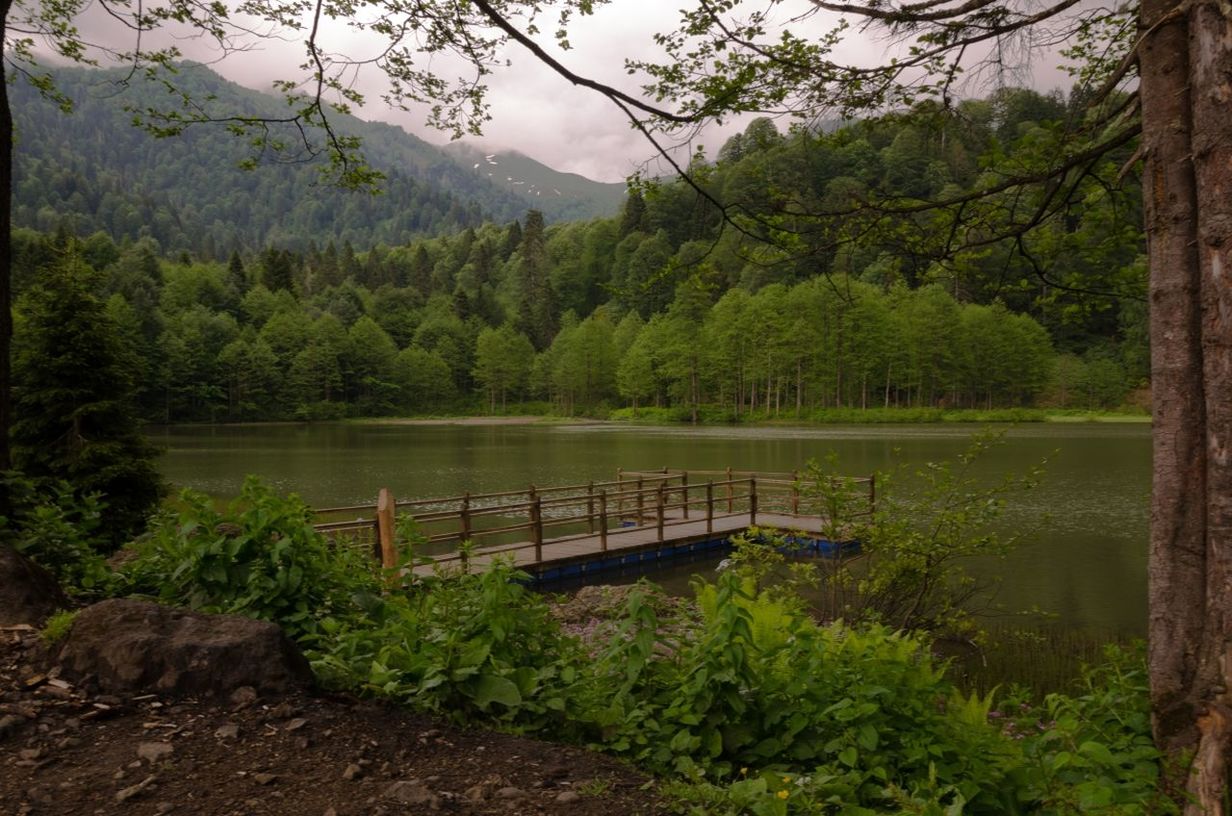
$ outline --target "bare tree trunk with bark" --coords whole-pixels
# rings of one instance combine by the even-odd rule
[[[1215,2],[1191,6],[1172,0],[1145,0],[1140,16],[1144,40],[1139,55],[1143,117],[1144,197],[1150,269],[1154,484],[1151,513],[1150,580],[1150,658],[1153,722],[1157,743],[1170,757],[1192,756],[1185,814],[1223,814],[1232,719],[1228,692],[1232,662],[1232,554],[1228,547],[1232,523],[1232,261],[1232,130],[1228,116],[1232,98],[1232,21]]]
[[[1225,4],[1208,3],[1192,8],[1189,25],[1189,51],[1193,114],[1192,154],[1197,193],[1197,260],[1200,285],[1202,370],[1205,405],[1206,520],[1205,525],[1205,632],[1198,655],[1199,707],[1197,723],[1199,738],[1189,789],[1207,814],[1223,813],[1232,747],[1232,569],[1232,127],[1227,123],[1232,106],[1232,13]]]

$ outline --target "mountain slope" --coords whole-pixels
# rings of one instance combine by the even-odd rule
[[[516,151],[498,151],[490,154],[477,146],[464,142],[453,142],[443,150],[478,177],[489,179],[497,186],[521,196],[531,205],[548,213],[556,213],[560,220],[577,220],[616,215],[623,203],[626,190],[625,182],[607,183],[597,182],[576,174],[560,172]]]
[[[18,142],[14,162],[14,225],[47,230],[66,223],[81,235],[103,229],[117,238],[155,237],[167,251],[187,250],[213,256],[270,245],[301,249],[310,243],[350,242],[359,250],[379,243],[402,244],[416,237],[454,231],[486,220],[511,221],[539,202],[502,187],[460,165],[444,151],[396,127],[338,116],[339,131],[360,136],[367,161],[388,176],[380,195],[341,190],[321,180],[319,161],[278,161],[272,156],[257,156],[257,169],[240,170],[241,161],[254,158],[247,140],[230,135],[222,126],[195,125],[176,138],[157,139],[132,126],[126,107],[166,107],[168,98],[162,86],[133,79],[122,89],[120,72],[68,69],[56,71],[57,86],[75,101],[75,113],[66,116],[22,82],[10,90]],[[201,65],[184,66],[178,81],[212,111],[285,117],[283,101],[228,82]],[[550,219],[566,218],[574,202],[543,201],[540,207]],[[273,135],[293,142],[295,133],[273,129]]]

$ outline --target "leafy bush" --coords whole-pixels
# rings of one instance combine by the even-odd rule
[[[310,510],[295,496],[280,498],[256,477],[247,478],[238,498],[221,513],[208,496],[190,490],[182,493],[179,517],[164,517],[157,522],[150,536],[136,546],[137,557],[124,568],[133,590],[205,611],[237,614],[278,623],[298,640],[317,634],[321,620],[357,615],[381,588],[370,559],[361,553],[341,546],[336,547],[313,529]]]
[[[568,697],[582,670],[580,643],[564,636],[549,616],[545,601],[516,580],[521,575],[502,563],[483,573],[444,572],[419,583],[414,591],[392,596],[369,608],[369,617],[351,622],[332,621],[326,626],[330,647],[314,655],[314,667],[328,682],[359,688],[459,720],[477,719],[535,731],[553,723],[560,729]]]
[[[806,503],[817,506],[827,521],[827,535],[833,540],[860,539],[866,557],[855,571],[849,563],[839,564],[825,579],[831,606],[823,610],[824,618],[881,623],[890,627],[970,637],[977,632],[972,613],[991,604],[992,587],[975,579],[965,568],[971,563],[1008,554],[1019,536],[1001,536],[995,524],[1010,493],[1035,487],[1042,472],[1042,464],[1022,476],[1008,475],[992,480],[976,471],[974,465],[993,447],[1003,442],[1003,433],[985,431],[974,436],[969,447],[953,461],[928,462],[908,476],[909,488],[892,492],[886,488],[897,480],[884,473],[877,476],[878,504],[872,519],[857,515],[867,507],[867,493],[836,474],[837,462],[832,460],[824,466],[810,461],[799,487]]]
[[[101,521],[105,504],[95,492],[79,495],[69,484],[50,480],[35,481],[11,474],[3,483],[12,511],[11,518],[0,517],[0,538],[53,574],[65,590],[72,594],[96,595],[108,592],[113,576],[100,552],[111,550],[111,540]]]
[[[1178,813],[1177,807],[1159,790],[1161,755],[1153,743],[1150,719],[1149,684],[1143,648],[1135,651],[1110,646],[1106,651],[1106,663],[1083,672],[1080,692],[1074,696],[1058,694],[1048,696],[1043,711],[1031,711],[1006,720],[1005,731],[1022,742],[1033,769],[1022,795],[1036,801],[1046,812],[1113,814],[1120,816]]]

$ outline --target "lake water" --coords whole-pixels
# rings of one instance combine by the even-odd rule
[[[969,425],[778,427],[636,427],[617,425],[398,425],[334,424],[154,428],[153,441],[167,449],[160,463],[164,474],[176,487],[191,487],[219,497],[234,496],[247,473],[260,474],[282,492],[295,492],[316,507],[374,502],[379,487],[390,487],[398,500],[612,479],[619,466],[628,470],[661,468],[789,471],[836,452],[842,473],[856,475],[953,457],[965,449],[977,428]],[[1009,428],[1004,442],[980,461],[976,470],[990,478],[1009,472],[1022,473],[1048,458],[1042,486],[1011,499],[1001,522],[1005,531],[1025,533],[1014,554],[994,566],[1005,578],[998,600],[1009,610],[1039,609],[1056,615],[1060,624],[1120,635],[1142,635],[1146,624],[1146,571],[1150,478],[1150,428],[1144,424],[1027,424]],[[710,566],[696,563],[656,577],[673,582]]]

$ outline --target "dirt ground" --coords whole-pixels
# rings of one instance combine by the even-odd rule
[[[609,758],[582,749],[478,730],[466,730],[387,706],[341,697],[304,696],[264,700],[245,687],[224,700],[166,699],[144,694],[126,699],[92,693],[88,683],[77,687],[42,669],[40,638],[29,628],[0,629],[0,816],[102,814],[285,814],[289,816],[346,816],[394,814],[564,814],[575,816],[617,816],[669,813],[649,778]]]

